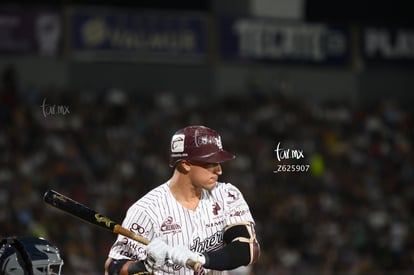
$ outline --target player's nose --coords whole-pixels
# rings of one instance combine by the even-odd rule
[[[217,164],[214,168],[214,173],[218,175],[221,175],[222,174],[222,170],[221,165],[222,164],[218,163]]]

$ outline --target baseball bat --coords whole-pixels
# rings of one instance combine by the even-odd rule
[[[75,217],[112,232],[118,234],[125,236],[143,244],[147,246],[150,242],[149,240],[123,227],[118,223],[105,216],[104,216],[83,204],[80,203],[70,198],[55,191],[50,189],[51,190],[46,191],[43,198],[44,202],[54,207],[74,216]],[[189,259],[186,263],[186,265],[191,267],[196,273],[201,266],[201,263],[193,261]]]

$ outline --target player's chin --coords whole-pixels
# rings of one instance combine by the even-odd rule
[[[209,181],[204,185],[204,189],[211,190],[215,188],[217,183],[217,180],[211,180]]]

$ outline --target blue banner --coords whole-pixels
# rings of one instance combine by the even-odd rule
[[[120,57],[153,59],[176,58],[180,60],[183,58],[196,59],[205,58],[207,54],[207,20],[202,14],[170,14],[143,12],[132,12],[117,10],[105,10],[105,11],[82,9],[76,9],[71,12],[70,18],[71,26],[71,50],[76,54],[88,57]]]
[[[350,47],[350,38],[349,29],[345,27],[331,26],[323,24],[311,24],[295,21],[288,21],[274,19],[250,18],[241,18],[223,17],[219,19],[219,28],[220,52],[223,60],[246,61],[277,62],[299,64],[328,64],[343,65],[349,63]]]

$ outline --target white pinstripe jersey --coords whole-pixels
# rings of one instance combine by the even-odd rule
[[[148,193],[132,205],[128,210],[122,226],[151,240],[157,237],[162,237],[170,246],[185,245],[193,251],[202,252],[215,250],[224,247],[223,235],[225,226],[243,221],[254,223],[251,213],[247,204],[238,188],[231,184],[218,182],[215,188],[211,191],[203,190],[201,198],[196,210],[192,211],[182,206],[172,195],[169,188],[169,182],[166,182]],[[142,260],[146,258],[145,246],[119,234],[117,239],[110,250],[109,257],[116,259],[127,259]],[[173,274],[177,275],[194,274],[191,269],[175,265],[166,265],[156,274]],[[225,274],[224,272],[204,270],[208,274]]]

